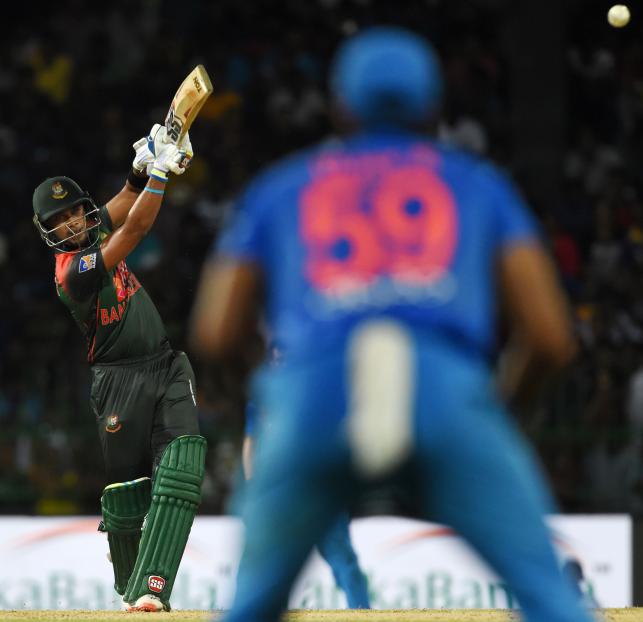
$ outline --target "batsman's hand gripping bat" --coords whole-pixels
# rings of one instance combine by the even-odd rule
[[[172,144],[186,151],[186,156],[181,164],[181,172],[188,166],[193,154],[191,144],[187,135],[188,131],[203,105],[211,93],[213,89],[210,79],[203,65],[198,65],[184,80],[177,90],[172,101],[163,126],[155,124],[147,138],[142,138],[133,145],[136,155],[132,167],[141,174],[147,169],[148,174],[157,153],[163,143]],[[163,128],[161,133],[158,128]]]

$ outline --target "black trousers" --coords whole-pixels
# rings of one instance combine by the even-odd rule
[[[95,364],[92,368],[92,380],[90,397],[92,410],[96,418],[107,474],[107,483],[127,481],[146,476],[151,477],[166,446],[176,437],[187,434],[194,435],[199,434],[195,389],[194,373],[186,353],[169,349],[147,358],[109,364]]]

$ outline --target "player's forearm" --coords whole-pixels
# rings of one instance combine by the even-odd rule
[[[137,196],[126,216],[123,226],[132,232],[137,233],[142,237],[150,230],[159,212],[164,194],[166,183],[150,178],[143,192]]]
[[[540,245],[534,243],[514,244],[505,250],[499,260],[499,281],[507,317],[512,328],[512,339],[505,356],[503,380],[502,384],[506,399],[513,404],[525,404],[539,393],[552,375],[566,366],[574,358],[576,347],[568,304],[558,281],[552,260]]]
[[[121,191],[110,200],[106,205],[112,223],[113,229],[117,229],[124,223],[127,216],[141,192],[134,190],[126,184]]]
[[[562,362],[554,361],[549,357],[536,349],[528,347],[521,339],[516,339],[503,354],[499,377],[499,386],[501,394],[511,410],[520,413],[535,406],[549,383],[556,378],[564,366]]]
[[[147,184],[148,178],[147,173],[140,174],[132,168],[129,173],[125,184],[121,191],[110,200],[106,206],[109,213],[113,229],[119,228],[124,222],[129,212],[133,206],[136,200]]]
[[[222,258],[206,264],[202,273],[190,324],[190,342],[193,350],[204,358],[228,360],[245,356],[251,344],[249,340],[253,335],[257,319],[260,277],[255,265]]]
[[[129,212],[122,226],[118,229],[101,244],[101,248],[105,269],[110,271],[134,249],[150,229],[159,212],[163,197],[164,183],[150,179],[145,189],[137,198]]]
[[[532,383],[533,371],[533,360],[525,349],[511,346],[503,353],[498,378],[499,390],[505,402],[511,406],[517,402],[524,403],[525,399],[533,396],[525,396],[526,389],[536,394],[539,388]]]

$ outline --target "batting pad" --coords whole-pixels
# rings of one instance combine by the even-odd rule
[[[169,608],[169,599],[196,512],[201,500],[201,486],[204,475],[204,465],[207,446],[206,439],[198,435],[186,435],[174,439],[165,449],[154,477],[150,509],[145,522],[137,559],[124,596],[126,602],[133,603],[143,594],[154,594]]]
[[[118,594],[124,594],[137,557],[143,522],[151,501],[151,480],[147,476],[132,481],[111,484],[105,488],[101,497],[101,503],[103,520],[98,530],[107,532],[110,554],[114,572],[115,581],[114,586]]]

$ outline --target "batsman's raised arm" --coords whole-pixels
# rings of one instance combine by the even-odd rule
[[[123,260],[137,245],[150,229],[159,211],[164,193],[166,183],[150,178],[142,193],[137,197],[122,226],[117,230],[100,245],[106,270],[111,270]]]
[[[141,138],[132,145],[135,152],[131,170],[127,178],[125,185],[122,190],[111,199],[106,205],[113,229],[118,229],[125,221],[138,196],[145,187],[148,181],[149,171],[155,160],[155,154],[160,152],[167,143],[166,128],[156,123],[152,128],[148,136]],[[187,133],[178,144],[179,150],[184,153],[184,158],[176,172],[178,175],[186,169],[193,155],[193,151],[189,136]]]
[[[147,233],[156,219],[162,202],[169,173],[181,174],[185,170],[186,162],[192,157],[191,146],[189,152],[163,140],[165,128],[157,124],[153,128],[148,139],[143,139],[147,143],[139,158],[138,149],[134,162],[133,171],[128,178],[127,185],[134,185],[136,180],[129,179],[134,176],[137,163],[145,166],[150,177],[138,195],[135,190],[123,189],[107,206],[113,228],[117,227],[112,216],[113,210],[118,218],[124,217],[122,224],[101,245],[101,249],[105,268],[109,271],[127,256]],[[133,204],[128,203],[132,194],[135,198]],[[110,211],[110,203],[114,204]],[[137,141],[135,147],[142,141]]]
[[[133,169],[128,176],[125,185],[120,192],[113,197],[106,205],[114,229],[119,228],[124,222],[129,212],[133,206],[136,200],[147,183],[148,179],[147,174],[137,174]]]

